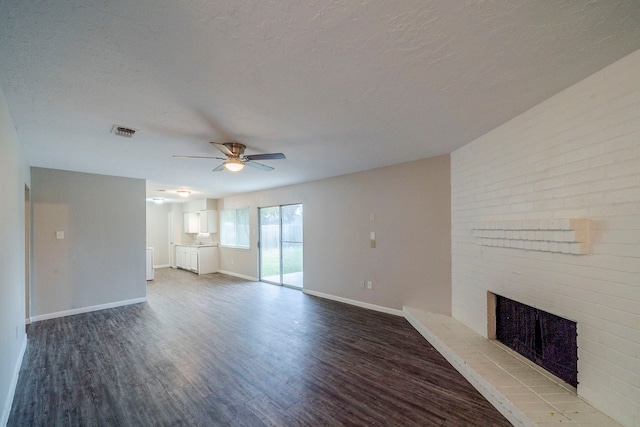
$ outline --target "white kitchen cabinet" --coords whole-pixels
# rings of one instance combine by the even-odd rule
[[[194,271],[198,272],[198,248],[194,247],[188,247],[188,255],[187,255],[189,259],[188,264],[188,270]]]
[[[196,212],[189,212],[184,214],[184,233],[199,233],[199,228],[198,213]]]
[[[218,229],[217,225],[218,219],[216,210],[204,210],[199,212],[199,233],[217,233],[217,229]]]
[[[180,245],[176,247],[176,267],[182,269],[202,274],[213,273],[219,271],[218,248],[214,246],[184,246]]]
[[[183,215],[183,219],[184,223],[183,228],[184,233],[188,233],[190,220],[190,213],[184,213]]]
[[[177,245],[175,251],[176,268],[186,269],[186,262],[185,258],[186,252],[186,248],[185,246]]]
[[[204,247],[198,247],[198,274],[204,274],[219,272],[218,247],[210,246]]]
[[[177,267],[187,270],[193,271],[197,270],[197,259],[194,259],[197,252],[194,247],[186,246],[180,246],[179,252],[177,252],[177,256],[180,260],[180,265]]]

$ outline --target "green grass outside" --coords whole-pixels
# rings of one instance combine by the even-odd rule
[[[295,273],[295,272],[303,272],[303,255],[302,246],[286,247],[283,248],[283,274]],[[279,274],[279,250],[274,248],[275,249],[262,250],[261,267],[261,272],[262,276],[271,276]]]

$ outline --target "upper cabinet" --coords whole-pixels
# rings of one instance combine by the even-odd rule
[[[198,212],[194,212],[184,213],[184,233],[202,233],[206,234],[213,233],[217,233],[218,228],[217,225],[218,219],[216,210],[205,210]]]
[[[199,233],[217,233],[218,229],[217,225],[218,221],[217,212],[216,210],[204,210],[199,212]]]
[[[199,233],[199,228],[198,213],[194,212],[184,213],[184,233]]]
[[[201,199],[184,203],[182,207],[184,214],[184,233],[193,234],[201,233],[204,234],[218,233],[218,228],[217,201],[212,199]]]

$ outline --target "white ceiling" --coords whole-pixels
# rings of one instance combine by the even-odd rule
[[[161,188],[170,199],[180,187],[193,191],[195,198],[220,196],[314,180],[449,153],[529,108],[640,47],[640,2],[636,0],[504,0],[500,1],[424,0],[383,1],[243,0],[55,0],[0,0],[0,80],[21,141],[33,166],[147,179],[148,196],[156,196]],[[240,172],[210,172],[220,161],[172,158],[174,154],[214,156],[219,154],[208,142],[234,140],[248,145],[247,154],[284,152],[288,159],[263,162],[277,168],[270,172],[247,168]],[[115,123],[139,130],[133,139],[117,138],[109,132]]]

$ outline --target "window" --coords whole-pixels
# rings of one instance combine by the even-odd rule
[[[221,211],[220,218],[220,245],[223,246],[243,248],[250,248],[249,208],[243,208],[245,209],[225,210]]]

